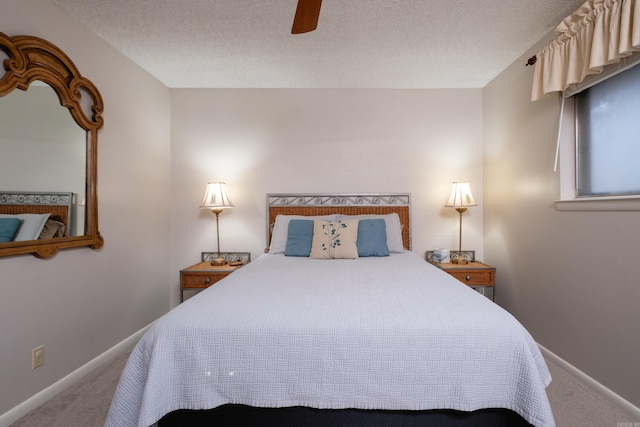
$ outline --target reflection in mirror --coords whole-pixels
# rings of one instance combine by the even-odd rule
[[[58,98],[50,86],[33,82],[27,91],[15,91],[0,99],[0,187],[0,191],[23,192],[73,192],[70,216],[65,235],[72,236],[84,235],[84,207],[81,202],[85,199],[86,177],[86,132],[76,124],[66,108],[60,106]]]
[[[0,214],[5,216],[3,223],[17,228],[9,241],[5,232],[0,241],[0,256],[15,255],[31,253],[38,257],[51,257],[60,249],[86,246],[96,249],[104,244],[98,228],[97,157],[98,132],[103,125],[102,113],[103,109],[102,98],[93,83],[81,75],[69,57],[57,47],[46,40],[29,36],[10,37],[0,32],[0,60],[3,66],[0,70],[0,207]],[[64,232],[46,233],[36,227],[33,233],[23,233],[25,224],[31,224],[38,215],[45,217],[63,218]],[[59,207],[61,200],[68,206]]]

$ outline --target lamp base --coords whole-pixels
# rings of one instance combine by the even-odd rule
[[[469,263],[469,262],[467,259],[463,258],[453,258],[451,261],[451,263],[461,265],[465,265]]]
[[[226,260],[224,258],[220,257],[217,257],[211,261],[210,264],[213,266],[221,266],[226,264]]]

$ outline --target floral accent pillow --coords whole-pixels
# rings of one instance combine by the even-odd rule
[[[313,238],[310,258],[333,259],[342,258],[353,259],[358,258],[357,240],[359,220],[332,221],[314,220]]]

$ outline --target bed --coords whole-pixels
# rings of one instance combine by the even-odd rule
[[[30,192],[0,191],[0,243],[56,238],[68,236],[71,226],[74,195],[70,192]]]
[[[554,426],[554,422],[545,389],[552,379],[533,338],[509,313],[407,249],[410,249],[410,195],[299,195],[273,194],[267,196],[267,219],[268,253],[175,308],[153,324],[133,350],[120,379],[105,426],[217,426],[301,426],[405,426],[519,425]],[[381,248],[381,232],[388,251]],[[338,241],[330,255],[326,249]],[[309,244],[308,228],[314,227]],[[354,232],[357,256],[353,256]]]

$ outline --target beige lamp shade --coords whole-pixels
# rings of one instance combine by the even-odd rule
[[[223,182],[210,182],[207,186],[203,200],[201,204],[200,208],[205,209],[222,209],[234,207],[227,193],[226,184]]]
[[[460,180],[453,182],[451,192],[448,200],[445,205],[445,207],[452,207],[459,208],[457,207],[477,206],[477,203],[473,196],[471,192],[469,182]]]

